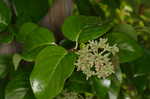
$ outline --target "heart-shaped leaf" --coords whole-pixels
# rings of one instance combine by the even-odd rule
[[[72,53],[68,53],[65,49],[59,46],[49,46],[47,47],[41,51],[37,57],[36,61],[35,66],[30,77],[30,80],[32,88],[34,93],[37,98],[38,99],[51,99],[53,98],[60,93],[63,88],[64,83],[66,79],[70,76],[74,69],[74,65],[73,65],[75,61],[76,57],[76,55]]]

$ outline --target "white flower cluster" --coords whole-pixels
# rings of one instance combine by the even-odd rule
[[[116,45],[116,44],[112,46],[108,45],[110,44],[106,42],[109,40],[101,38],[100,37],[99,41],[93,41],[95,40],[90,41],[80,49],[77,53],[79,56],[79,57],[76,63],[74,64],[77,66],[77,70],[80,71],[82,71],[87,77],[87,79],[92,76],[97,76],[99,78],[104,78],[108,76],[113,73],[114,73],[114,67],[112,63],[112,56],[114,56],[118,51],[119,53],[119,49]]]

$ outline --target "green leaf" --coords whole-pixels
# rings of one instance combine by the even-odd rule
[[[86,16],[91,15],[96,15],[96,14],[93,8],[94,8],[90,2],[89,0],[75,0],[75,2],[77,5],[80,15],[88,15]]]
[[[40,27],[35,24],[31,23],[25,23],[20,30],[19,34],[18,35],[19,42],[20,40],[24,45],[25,50],[31,50],[44,45],[48,45],[54,43],[55,40],[54,39],[53,33],[48,30],[48,29]]]
[[[113,30],[113,32],[118,32],[127,34],[136,40],[137,40],[137,34],[135,30],[132,25],[128,24],[119,24],[115,26]]]
[[[26,93],[26,94],[23,99],[36,99],[31,89]]]
[[[95,17],[89,16],[90,17],[84,16],[72,16],[70,17],[64,22],[63,29],[62,29],[65,36],[67,38],[70,40],[78,42],[87,42],[89,40],[95,39],[101,36],[108,31],[111,27],[109,24],[105,25],[103,25],[102,26],[101,21],[99,17]]]
[[[110,43],[117,44],[117,45],[119,48],[120,49],[119,54],[119,58],[121,63],[128,62],[135,60],[140,57],[141,57],[143,53],[143,49],[139,46],[137,42],[128,35],[124,33],[114,32],[110,34],[109,34],[108,38],[109,38]]]
[[[48,7],[48,0],[42,0],[44,1],[38,0],[12,0],[13,3],[16,10],[17,19],[17,23],[20,24],[25,23],[23,22],[31,21],[36,22],[40,21],[41,18],[47,13],[49,5]]]
[[[18,39],[16,40],[22,43],[24,42],[28,34],[29,34],[34,31],[38,28],[38,25],[37,25],[33,23],[30,22],[23,24],[20,29],[16,37]]]
[[[1,80],[0,78],[0,99],[4,99],[4,95],[5,89],[4,91],[6,83],[6,80],[3,79]]]
[[[92,89],[89,81],[87,80],[85,74],[84,76],[82,72],[74,72],[69,79],[65,84],[65,89],[66,87],[69,91],[81,93],[92,93]]]
[[[0,1],[0,32],[4,30],[9,24],[11,20],[11,10],[7,7],[3,1]]]
[[[108,8],[111,12],[112,14],[116,14],[113,12],[117,9],[115,8],[119,8],[120,6],[121,1],[119,0],[114,0],[114,2],[110,1],[112,0],[109,0],[105,1],[107,0],[102,0],[100,3],[107,5],[109,8]]]
[[[5,77],[7,74],[9,70],[8,69],[8,68],[10,64],[10,60],[11,62],[10,56],[6,56],[8,55],[4,56],[6,55],[0,55],[0,79]]]
[[[142,75],[135,77],[131,80],[134,80],[132,81],[136,87],[137,89],[140,93],[144,92],[144,89],[145,91],[148,87],[149,81],[147,76],[140,76]]]
[[[118,99],[118,95],[119,96],[122,82],[123,77],[122,79],[122,73],[120,71],[116,71],[115,75],[116,74],[115,76],[112,76],[111,80],[112,78],[111,83],[111,85],[109,89],[109,93],[108,91],[109,95],[109,99]]]
[[[25,42],[25,51],[27,49],[31,49],[31,50],[41,46],[53,44],[51,43],[54,43],[54,38],[53,33],[48,30],[49,29],[43,28],[38,28],[37,30],[32,32],[28,35],[27,36]]]
[[[34,61],[39,52],[43,50],[41,49],[43,49],[47,46],[49,45],[44,45],[46,46],[41,46],[35,49],[29,50],[23,50],[23,53],[22,51],[21,56],[23,60],[31,62]]]
[[[95,77],[94,78],[93,76],[92,81],[93,90],[100,99],[108,99],[108,88],[110,87],[111,83],[112,82],[108,79],[99,79]]]
[[[28,75],[30,74],[23,72],[17,72],[14,76],[14,78],[10,80],[5,90],[5,99],[23,99],[28,91],[29,89],[29,82]]]
[[[39,52],[40,52],[43,47],[43,46],[50,45],[55,42],[55,41],[52,31],[51,33],[48,29],[40,27],[37,25],[33,23],[25,23],[21,28],[18,34],[17,35],[17,40],[23,44],[23,54],[22,54],[25,60],[29,61],[33,61],[38,53]]]
[[[30,77],[30,82],[34,93],[37,98],[38,99],[51,99],[60,93],[63,88],[64,83],[66,79],[70,76],[74,69],[74,65],[73,65],[76,59],[76,55],[72,53],[68,53],[65,49],[59,46],[48,46],[39,53],[35,62],[35,66]]]
[[[149,69],[150,71],[150,61],[149,63],[150,57],[150,51],[146,49],[144,51],[144,55],[140,58],[137,60],[133,62],[134,66],[135,75],[133,76],[138,76],[148,74],[150,74]]]

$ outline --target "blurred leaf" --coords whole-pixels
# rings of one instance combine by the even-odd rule
[[[52,5],[55,0],[48,0],[50,6],[52,6]]]
[[[11,43],[13,39],[13,35],[12,34],[2,33],[0,35],[0,43]]]
[[[127,24],[119,24],[115,26],[113,31],[116,32],[118,32],[127,34],[136,40],[137,40],[137,34],[135,30],[132,26],[133,25]]]
[[[117,44],[117,45],[119,48],[120,49],[119,54],[119,58],[121,63],[128,62],[135,60],[140,57],[142,56],[143,52],[142,48],[139,46],[137,42],[128,35],[124,33],[114,32],[112,32],[108,37],[110,41],[110,43]]]
[[[28,35],[32,32],[36,30],[38,27],[39,26],[33,23],[28,22],[28,23],[23,24],[20,29],[20,30],[17,35],[16,37],[17,41],[22,43],[25,42],[27,35]]]
[[[144,89],[145,91],[147,87],[149,82],[147,76],[138,76],[133,78],[133,82],[137,89],[140,93],[144,92]]]
[[[107,8],[110,13],[111,11],[111,17],[110,18],[114,17],[116,13],[115,14],[116,8],[119,8],[120,6],[120,4],[121,0],[114,0],[113,2],[110,0],[102,0],[99,2],[105,5],[107,5],[108,8]],[[107,17],[107,19],[108,19],[108,18]]]
[[[36,99],[31,89],[26,93],[26,94],[23,99]]]
[[[111,80],[107,79],[99,79],[95,77],[93,77],[92,82],[93,89],[96,94],[99,98],[100,99],[108,99],[108,90],[111,84]]]
[[[134,62],[134,67],[135,75],[133,76],[138,76],[148,74],[150,74],[149,69],[150,71],[150,60],[149,62],[150,58],[150,51],[145,49],[144,52],[143,56],[137,60],[135,61]]]
[[[31,21],[36,22],[40,21],[41,18],[45,15],[46,15],[46,14],[48,10],[48,6],[49,8],[48,4],[48,0],[41,0],[43,1],[39,0],[12,0],[13,3],[16,10],[17,19],[17,23],[19,24],[23,24],[25,22]]]
[[[109,93],[109,99],[118,99],[118,97],[120,93],[121,85],[123,82],[123,74],[121,69],[120,66],[119,61],[118,64],[114,65],[115,67],[115,74],[111,76],[111,85],[110,85],[108,93]],[[116,59],[118,59],[118,56],[116,56]]]
[[[147,0],[140,0],[141,2],[140,3],[144,5],[146,7],[150,7],[150,2]]]
[[[4,91],[3,84],[0,80],[0,99],[4,99]]]
[[[29,89],[29,82],[28,75],[30,74],[23,72],[18,72],[14,75],[13,79],[10,80],[5,90],[5,99],[24,99],[24,98],[26,94]]]
[[[11,20],[11,11],[5,4],[2,0],[0,2],[0,32],[4,30],[9,24]]]
[[[9,70],[8,69],[10,64],[11,58],[10,60],[10,56],[5,55],[7,56],[4,55],[0,55],[0,79],[5,77],[7,74]]]
[[[66,81],[65,88],[68,88],[66,89],[73,92],[84,93],[92,93],[92,89],[89,81],[87,79],[86,81],[86,76],[84,75],[80,72],[74,72],[67,82]]]
[[[111,27],[109,24],[102,25],[99,17],[92,17],[88,16],[90,17],[84,16],[72,16],[68,18],[65,22],[63,26],[63,32],[65,36],[66,37],[70,40],[74,41],[83,42],[87,42],[89,40],[95,39],[101,36],[107,32]]]
[[[36,61],[35,66],[30,77],[30,80],[32,88],[34,93],[37,98],[38,99],[51,99],[60,93],[63,88],[64,83],[66,79],[70,76],[74,69],[74,65],[73,65],[75,61],[76,57],[77,56],[72,53],[68,53],[64,48],[57,46],[48,46],[48,47],[42,50],[37,57]]]
[[[94,10],[92,5],[89,0],[75,0],[75,2],[77,5],[80,15],[85,15],[89,16],[92,15],[96,15],[95,11]]]

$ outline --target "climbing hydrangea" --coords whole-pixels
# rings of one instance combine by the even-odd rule
[[[114,74],[114,67],[112,63],[112,56],[113,56],[117,53],[119,52],[119,48],[116,45],[116,44],[112,46],[108,45],[110,44],[106,42],[109,40],[101,38],[100,37],[99,41],[93,41],[95,40],[90,41],[80,49],[77,53],[79,56],[79,57],[76,63],[74,64],[77,66],[77,70],[80,71],[82,71],[87,77],[87,79],[92,76],[97,76],[99,78],[104,78],[112,74],[113,72]]]

